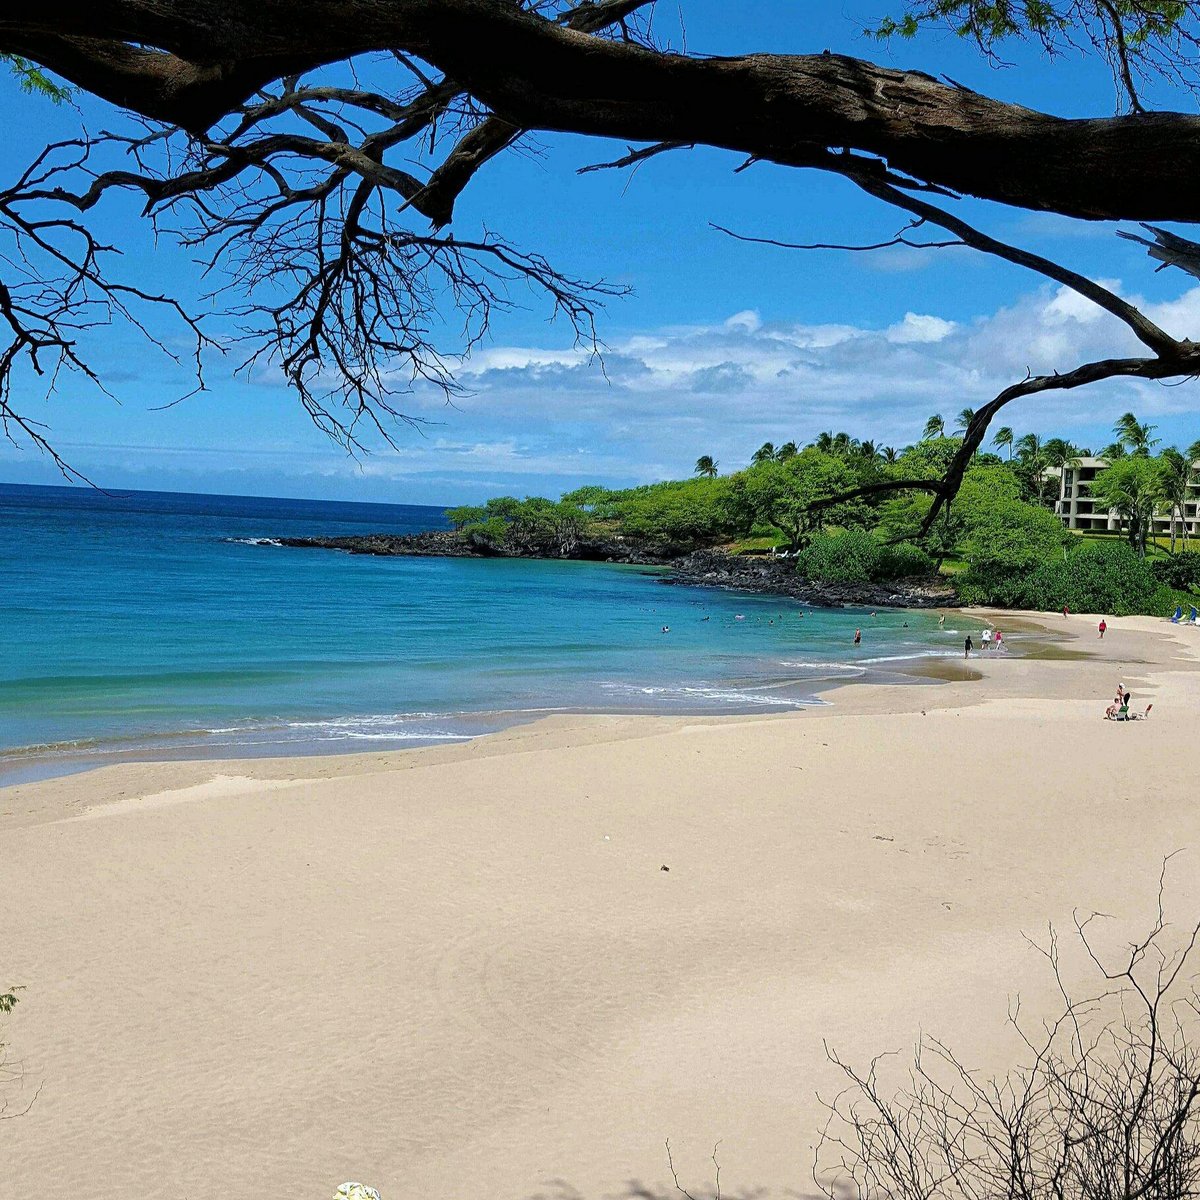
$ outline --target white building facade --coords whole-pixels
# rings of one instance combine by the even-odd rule
[[[1121,530],[1121,520],[1116,512],[1099,508],[1091,497],[1091,485],[1098,473],[1109,465],[1108,460],[1096,457],[1083,457],[1063,468],[1060,479],[1060,493],[1055,510],[1067,528],[1084,531],[1113,532]],[[1188,536],[1200,536],[1200,462],[1196,462],[1188,488],[1188,497],[1182,507],[1182,522],[1176,513],[1176,533],[1181,534],[1185,523]],[[1152,534],[1170,536],[1171,516],[1168,511],[1156,515],[1152,523]]]

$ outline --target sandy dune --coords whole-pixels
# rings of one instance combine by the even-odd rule
[[[1145,620],[1116,621],[1102,645],[1086,617],[1057,622],[1094,657],[1082,661],[984,660],[978,681],[841,689],[832,708],[771,719],[559,718],[454,748],[340,759],[127,766],[0,791],[0,985],[25,984],[21,1005],[2,1028],[25,1077],[7,1092],[11,1112],[39,1094],[27,1114],[0,1125],[0,1164],[8,1192],[89,1197],[326,1196],[351,1177],[398,1197],[533,1197],[560,1179],[588,1196],[620,1194],[630,1180],[670,1185],[664,1143],[670,1137],[681,1181],[697,1193],[710,1184],[712,1147],[719,1139],[723,1188],[811,1189],[811,1148],[822,1114],[814,1096],[838,1085],[822,1041],[853,1058],[910,1046],[922,1029],[945,1037],[981,1066],[1002,1067],[1016,1052],[1003,1018],[1018,988],[1035,1010],[1049,996],[1043,966],[1023,936],[1069,920],[1074,907],[1115,913],[1114,942],[1149,915],[1163,855],[1190,846],[1172,865],[1168,901],[1181,920],[1200,915],[1199,633]],[[1120,678],[1155,709],[1150,722],[1119,727],[1098,719]]]

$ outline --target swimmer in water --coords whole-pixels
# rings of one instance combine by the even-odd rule
[[[859,646],[861,643],[861,630],[856,628],[854,636],[854,645]]]

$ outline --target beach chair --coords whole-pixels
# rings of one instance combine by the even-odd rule
[[[1146,720],[1150,714],[1153,707],[1153,703],[1147,705],[1146,709],[1141,714],[1131,714],[1129,719],[1134,720]]]
[[[1130,719],[1129,706],[1127,702],[1118,708],[1115,713],[1110,713],[1106,711],[1105,718],[1116,721],[1126,721]]]
[[[1172,623],[1179,623],[1182,619],[1182,606],[1177,606],[1174,614],[1170,619]],[[1193,616],[1195,611],[1193,610]]]

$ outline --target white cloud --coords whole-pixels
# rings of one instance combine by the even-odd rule
[[[950,335],[956,328],[956,323],[936,316],[907,312],[903,320],[889,327],[885,333],[886,339],[893,344],[932,343],[941,341]]]
[[[545,470],[584,464],[547,449],[562,440],[587,447],[593,468],[608,460],[643,478],[685,470],[697,454],[710,452],[732,467],[764,440],[809,440],[824,428],[844,429],[886,444],[902,445],[916,438],[929,414],[979,406],[1026,373],[1068,369],[1088,359],[1140,353],[1140,346],[1119,321],[1066,289],[1045,287],[973,322],[954,321],[949,314],[909,312],[886,328],[768,321],[747,311],[711,325],[640,331],[625,338],[611,338],[603,369],[585,354],[507,347],[489,351],[467,363],[463,380],[471,394],[458,403],[469,424],[529,433],[528,445],[506,464],[516,470],[523,453]],[[1191,384],[1173,389],[1126,379],[1075,393],[1049,393],[1014,404],[1004,421],[1018,427],[1094,441],[1122,410],[1134,408],[1149,418],[1196,409],[1198,391]],[[1168,303],[1143,307],[1174,334],[1200,334],[1200,286]]]
[[[385,450],[360,464],[315,450],[279,461],[279,470],[366,476],[380,488],[450,500],[505,492],[555,494],[588,480],[624,484],[686,474],[699,454],[713,454],[727,470],[738,467],[765,440],[807,442],[827,428],[899,447],[917,438],[929,414],[978,407],[1026,373],[1068,369],[1085,360],[1145,353],[1125,327],[1092,304],[1058,288],[1043,287],[988,315],[964,322],[927,299],[928,312],[910,312],[882,327],[767,320],[749,310],[706,325],[637,330],[624,337],[609,333],[603,364],[586,349],[563,345],[486,345],[461,364],[459,378],[466,391],[451,404],[432,386],[403,399],[402,410],[427,419],[423,435],[401,432],[398,453]],[[1192,383],[1170,388],[1145,381],[1117,380],[1081,391],[1044,393],[1012,404],[1002,423],[1095,446],[1107,442],[1114,417],[1129,408],[1157,424],[1164,439],[1185,444],[1200,435],[1200,390]],[[1142,306],[1147,315],[1176,336],[1200,336],[1199,285],[1171,300]],[[138,455],[138,466],[172,466],[186,457],[163,445]],[[196,471],[212,470],[211,456],[192,457]]]
[[[762,327],[761,316],[755,310],[744,310],[728,318],[723,324],[726,329],[736,330],[740,329],[750,333],[755,333]]]

